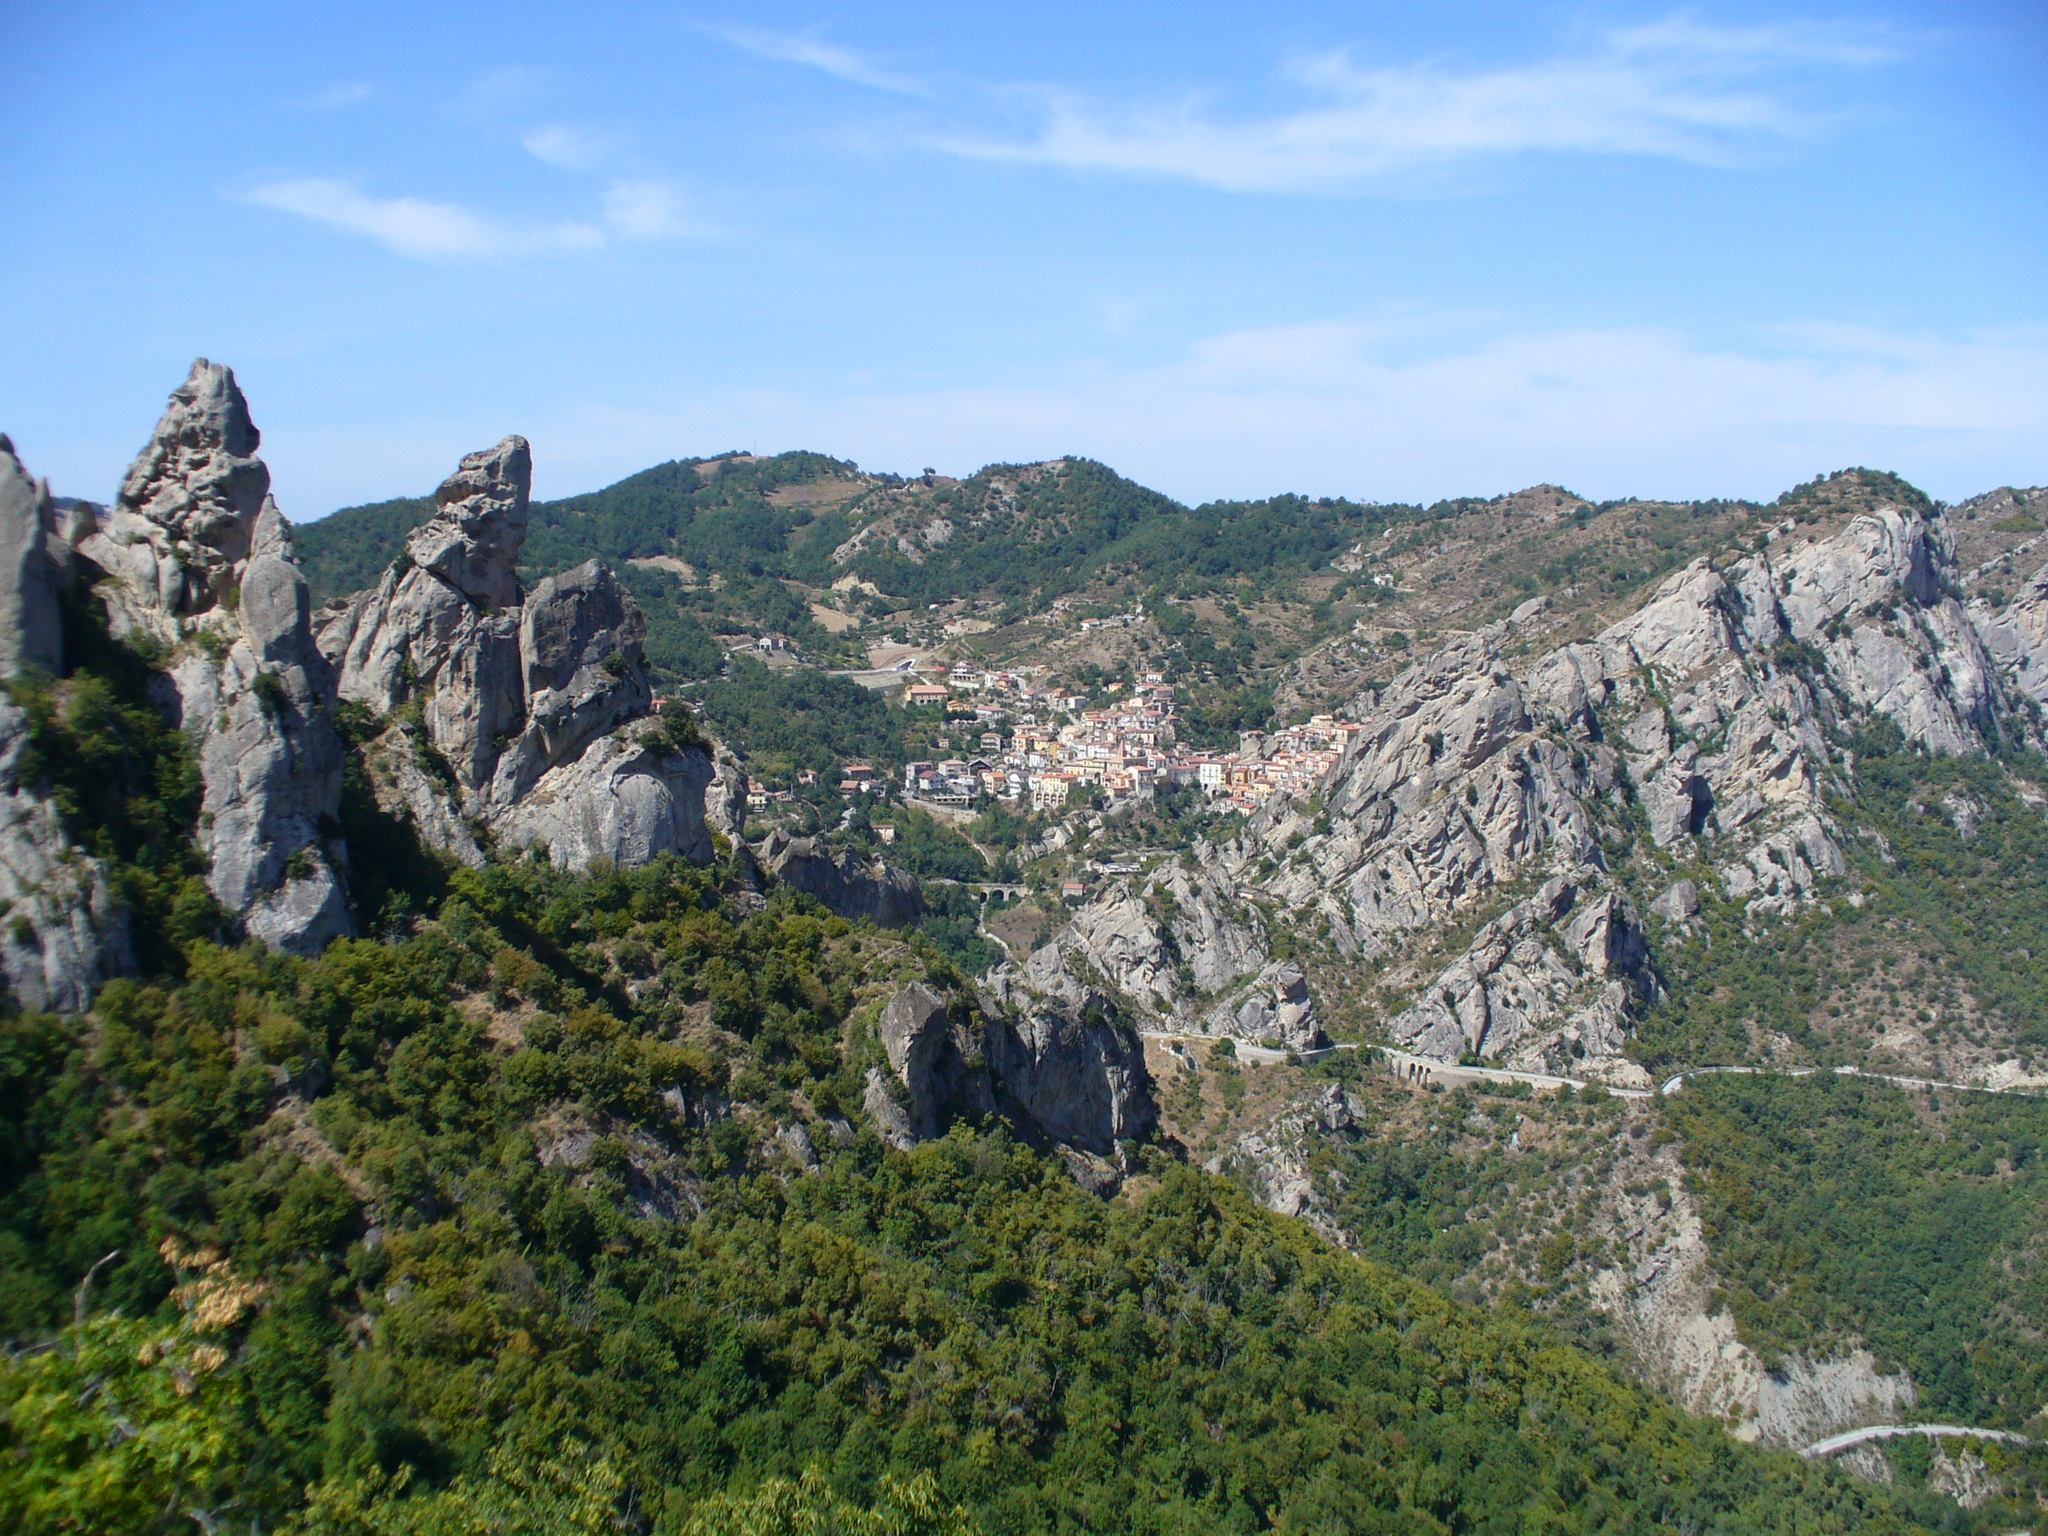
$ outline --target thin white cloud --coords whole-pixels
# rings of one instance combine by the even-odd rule
[[[337,111],[364,101],[373,94],[370,85],[360,81],[350,81],[337,84],[325,90],[300,99],[294,105],[311,111]]]
[[[345,182],[322,177],[264,183],[241,195],[243,201],[295,215],[372,240],[401,257],[439,263],[593,254],[617,243],[709,237],[716,231],[694,215],[686,196],[669,184],[650,180],[614,180],[602,192],[603,222],[516,223],[492,218],[459,205],[410,197],[376,198]]]
[[[296,215],[373,240],[398,255],[431,262],[492,260],[531,255],[589,253],[607,244],[606,230],[593,224],[572,222],[542,225],[517,225],[494,220],[458,205],[410,197],[376,198],[345,182],[320,177],[270,182],[243,194],[244,201]]]
[[[707,226],[695,217],[686,198],[674,187],[664,182],[622,180],[611,183],[604,192],[603,203],[607,224],[620,238],[642,240],[701,237],[710,232]]]
[[[848,82],[891,93],[924,96],[931,94],[928,84],[885,68],[865,53],[825,41],[813,35],[775,32],[741,25],[706,25],[703,30],[735,47],[767,60],[809,67]]]
[[[464,85],[448,102],[447,110],[455,116],[467,118],[488,118],[532,100],[542,94],[550,80],[549,72],[535,67],[516,65],[501,68],[482,75]]]
[[[965,156],[1182,180],[1238,192],[1342,191],[1389,177],[1437,171],[1482,159],[1536,153],[1638,155],[1716,164],[1822,131],[1828,119],[1792,101],[1783,77],[1795,69],[1839,69],[1879,64],[1895,56],[1883,43],[1813,27],[1716,28],[1676,19],[1609,34],[1591,49],[1512,67],[1460,70],[1438,63],[1363,68],[1342,50],[1298,60],[1288,74],[1306,104],[1273,115],[1227,118],[1200,99],[1137,107],[1107,106],[1067,91],[1042,92],[1040,127],[1028,138],[941,138],[938,146]]]
[[[560,124],[537,127],[524,134],[521,143],[528,153],[545,163],[567,170],[591,171],[615,156],[620,145],[617,136],[599,130]]]

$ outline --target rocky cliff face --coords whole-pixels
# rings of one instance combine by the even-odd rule
[[[1156,1122],[1141,1048],[1104,998],[1088,996],[1078,1008],[1070,999],[1026,996],[1011,988],[975,1001],[971,1022],[923,985],[912,985],[890,1000],[877,1026],[890,1068],[869,1071],[864,1106],[886,1140],[901,1148],[940,1135],[953,1120],[1001,1112],[1029,1138],[1065,1148],[1092,1181],[1112,1181],[1118,1142],[1144,1137]]]
[[[29,715],[11,700],[0,700],[0,922],[0,970],[14,999],[23,1007],[69,1012],[85,1009],[99,984],[131,963],[126,915],[111,895],[106,868],[73,845],[44,784],[26,773],[30,738]],[[47,485],[29,476],[6,436],[0,434],[0,678],[61,674],[63,657],[58,591],[70,580],[71,552],[60,536]]]
[[[312,954],[353,929],[344,882],[346,854],[337,834],[343,750],[332,720],[332,678],[310,632],[308,591],[293,552],[287,525],[269,495],[269,472],[255,452],[261,440],[230,369],[201,359],[177,391],[106,515],[77,530],[77,553],[116,634],[144,634],[169,650],[161,694],[164,707],[196,739],[205,785],[200,834],[214,894],[254,938],[291,953]]]
[[[784,885],[812,896],[833,912],[852,921],[868,921],[882,927],[902,927],[915,922],[927,909],[916,881],[902,871],[885,864],[867,865],[849,850],[832,851],[821,837],[791,837],[778,829],[761,842],[755,853],[761,867]]]
[[[1143,880],[1111,885],[1013,974],[1040,992],[1061,975],[1106,983],[1153,1028],[1313,1045],[1317,978],[1402,961],[1418,937],[1479,918],[1476,934],[1449,964],[1413,977],[1411,1002],[1382,1021],[1391,1040],[1443,1060],[1470,1054],[1522,1068],[1560,1067],[1628,1083],[1637,1072],[1619,1057],[1634,1008],[1657,994],[1634,904],[1610,881],[1601,839],[1639,828],[1655,843],[1711,868],[1719,891],[1760,916],[1789,914],[1845,870],[1824,787],[1854,766],[1830,760],[1829,728],[1881,716],[1933,753],[1978,753],[1998,730],[2033,732],[2032,690],[2048,690],[2048,571],[1997,613],[1967,611],[1957,596],[1955,543],[1944,518],[1888,505],[1819,538],[1789,521],[1722,568],[1702,558],[1665,581],[1642,607],[1587,640],[1525,656],[1544,604],[1449,644],[1348,708],[1361,731],[1310,804],[1274,799],[1227,845],[1199,845]],[[1308,986],[1285,1003],[1274,989],[1282,928]]]
[[[59,536],[47,483],[33,479],[16,456],[10,438],[0,433],[0,677],[10,678],[32,670],[54,675],[62,671],[62,639],[58,595],[70,577],[71,551]]]
[[[491,842],[511,849],[545,845],[556,864],[579,870],[598,858],[634,865],[670,851],[700,863],[712,858],[707,810],[732,806],[732,794],[714,792],[736,770],[715,762],[710,748],[672,750],[646,721],[653,698],[640,653],[646,627],[634,600],[611,571],[595,559],[521,593],[516,566],[526,531],[532,464],[528,443],[516,435],[466,458],[436,493],[436,514],[409,536],[407,562],[387,572],[378,587],[324,613],[318,644],[338,673],[337,694],[390,720],[374,749],[373,776],[390,809],[406,814],[425,842],[465,862],[480,863]]]

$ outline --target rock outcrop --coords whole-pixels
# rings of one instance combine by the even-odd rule
[[[332,719],[332,678],[310,632],[308,591],[283,518],[268,493],[269,471],[255,452],[261,440],[231,369],[200,359],[173,397],[151,440],[130,468],[115,506],[78,539],[78,550],[116,634],[142,633],[170,650],[161,692],[163,705],[195,740],[205,782],[199,842],[209,861],[209,885],[250,935],[284,951],[310,956],[353,928],[343,878],[347,854],[338,837],[343,750]]]
[[[712,859],[711,832],[731,797],[709,747],[674,748],[647,720],[653,699],[641,652],[646,627],[637,605],[612,571],[596,559],[521,592],[516,563],[527,531],[532,463],[527,441],[515,435],[466,458],[436,492],[436,513],[408,536],[407,557],[374,588],[323,615],[319,645],[338,673],[337,692],[391,722],[374,747],[373,777],[387,810],[404,815],[425,843],[468,863],[481,863],[491,843],[514,849],[544,845],[556,865],[579,870],[598,860],[635,866],[669,851],[701,864]]]
[[[83,1012],[103,981],[132,968],[127,915],[110,892],[105,866],[73,845],[44,786],[22,778],[30,731],[26,711],[0,698],[0,904],[0,966],[14,1000],[24,1008],[64,1012]]]
[[[806,893],[837,914],[851,921],[867,921],[882,927],[902,927],[915,922],[926,909],[917,881],[904,872],[881,862],[870,866],[849,850],[834,851],[819,837],[792,837],[778,829],[762,841],[755,854],[762,869],[789,888]]]
[[[251,552],[256,518],[269,492],[269,471],[256,453],[261,439],[230,368],[199,358],[174,394],[156,430],[125,476],[115,503],[79,543],[80,554],[117,583],[100,589],[117,636],[140,628],[169,646],[188,638],[181,620],[222,612],[239,586],[241,568]]]
[[[915,1141],[936,1138],[954,1118],[986,1115],[995,1108],[988,1071],[977,1042],[953,1018],[946,1002],[922,985],[911,985],[886,1005],[877,1028],[891,1068],[907,1094],[908,1112],[904,1128]]]
[[[58,593],[69,577],[70,551],[56,535],[48,484],[33,479],[16,457],[11,439],[0,433],[0,678],[11,678],[32,670],[54,675],[62,672],[62,635]]]
[[[1979,753],[2035,692],[2048,699],[2048,570],[1999,615],[1967,612],[1958,598],[1954,540],[1944,518],[1922,508],[1882,506],[1818,537],[1789,520],[1724,568],[1702,558],[1667,578],[1642,606],[1589,639],[1512,661],[1524,624],[1542,622],[1542,604],[1441,647],[1383,687],[1358,694],[1345,712],[1364,725],[1312,799],[1274,798],[1228,843],[1198,845],[1144,878],[1111,883],[1039,951],[1012,969],[1018,984],[1047,993],[1060,975],[1110,988],[1154,1028],[1308,1044],[1318,978],[1328,967],[1399,966],[1418,938],[1457,920],[1477,927],[1461,953],[1412,978],[1413,1000],[1384,1024],[1393,1040],[1447,1060],[1470,1052],[1511,1065],[1622,1080],[1633,1073],[1620,1054],[1638,1006],[1657,995],[1634,908],[1609,875],[1601,840],[1646,831],[1653,845],[1712,868],[1718,897],[1741,903],[1754,920],[1783,916],[1816,899],[1847,870],[1827,807],[1831,730],[1880,717],[1931,753]],[[1283,926],[1307,990],[1284,1001],[1270,991]]]
[[[1141,1045],[1117,1020],[1106,999],[1084,995],[1078,1006],[1068,998],[1031,996],[1009,987],[976,1002],[971,1022],[923,985],[912,985],[891,999],[876,1026],[890,1066],[870,1070],[863,1105],[886,1141],[903,1148],[940,1135],[952,1121],[1001,1111],[1027,1138],[1094,1159],[1115,1159],[1119,1142],[1143,1138],[1156,1122]]]
[[[1657,991],[1636,915],[1625,894],[1600,889],[1600,872],[1588,866],[1573,877],[1552,877],[1536,895],[1480,929],[1468,951],[1431,982],[1417,1002],[1387,1023],[1388,1038],[1405,1050],[1446,1061],[1468,1055],[1516,1060],[1535,1039],[1552,1051],[1561,1045],[1574,1058],[1619,1056],[1624,1041],[1630,1004]]]

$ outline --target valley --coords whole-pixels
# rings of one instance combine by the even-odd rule
[[[533,445],[514,435],[465,457],[434,495],[286,521],[233,373],[201,360],[108,507],[65,501],[0,454],[5,798],[0,1249],[11,1351],[0,1377],[15,1515],[130,1489],[118,1529],[167,1530],[183,1508],[294,1531],[687,1529],[774,1479],[939,1530],[1508,1529],[2009,1531],[2040,1517],[2048,1426],[2048,844],[2048,492],[2001,489],[1948,508],[1891,473],[1847,469],[1763,502],[1589,502],[1555,486],[1420,507],[1281,496],[1187,507],[1081,458],[903,480],[815,454],[678,459],[586,496],[532,502]]]

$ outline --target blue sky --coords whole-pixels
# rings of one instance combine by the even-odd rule
[[[809,447],[896,472],[1085,453],[1187,500],[1294,490],[1381,500],[1491,493],[1549,479],[1590,495],[1770,495],[1815,472],[1861,461],[1899,470],[1944,498],[2048,476],[2048,9],[2035,4],[1812,6],[1145,4],[355,6],[15,4],[0,57],[0,162],[12,217],[0,251],[0,427],[59,492],[106,498],[193,355],[232,363],[250,396],[287,515],[431,488],[462,452],[517,430],[534,440],[539,494],[570,494],[677,455]]]

